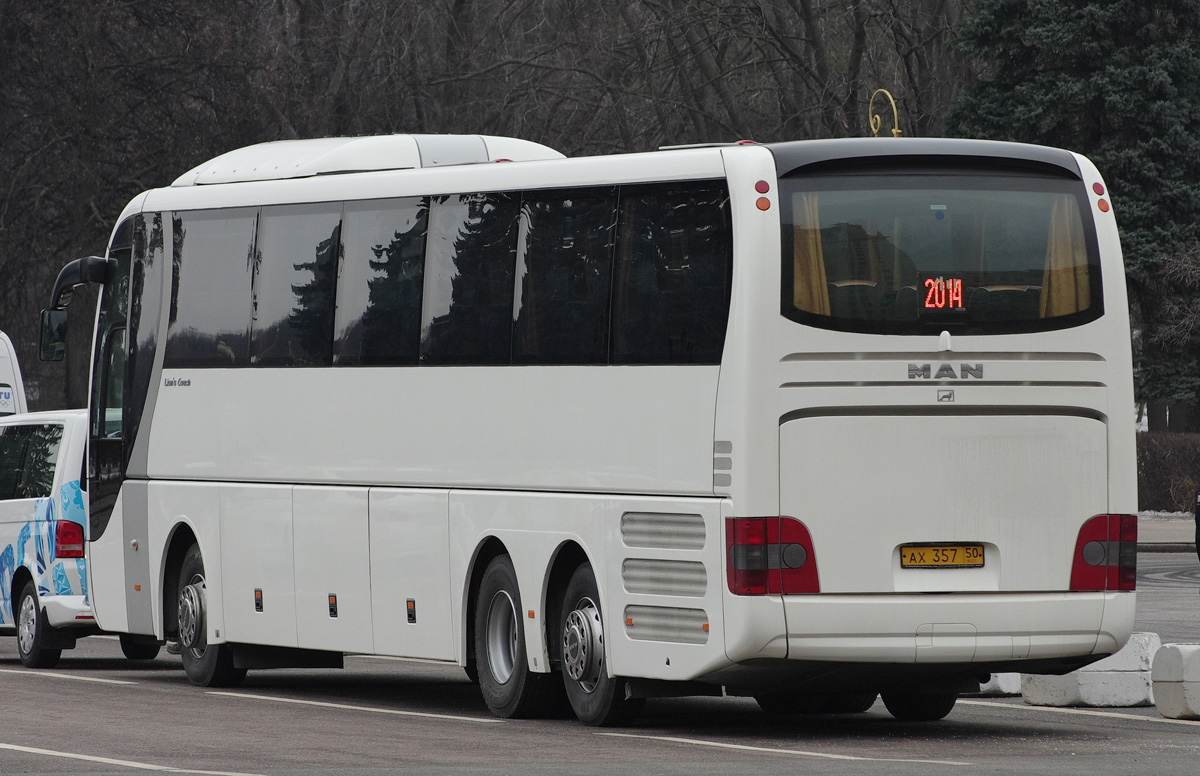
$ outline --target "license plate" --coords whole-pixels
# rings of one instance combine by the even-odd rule
[[[984,553],[982,544],[931,544],[927,545],[905,545],[900,548],[901,568],[947,568],[980,567],[984,566]]]

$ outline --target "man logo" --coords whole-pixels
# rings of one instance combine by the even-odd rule
[[[908,379],[966,379],[970,378],[983,379],[983,364],[961,364],[957,374],[952,365],[944,363],[939,365],[936,373],[932,373],[932,364],[917,364],[909,363],[908,368]]]

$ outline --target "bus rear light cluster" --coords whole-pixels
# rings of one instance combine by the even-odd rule
[[[1079,530],[1072,566],[1070,584],[1070,591],[1132,591],[1136,589],[1137,515],[1098,515],[1088,520]]]
[[[727,578],[730,591],[736,595],[811,594],[820,592],[816,560],[810,535],[806,526],[794,517],[726,518]]]
[[[54,559],[84,558],[84,533],[82,525],[68,521],[56,521],[55,526]]]

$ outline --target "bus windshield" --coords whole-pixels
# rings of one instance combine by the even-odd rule
[[[1093,223],[1083,185],[1077,180],[1017,173],[890,172],[883,174],[800,175],[782,178],[782,314],[800,323],[839,330],[899,334],[936,334],[943,330],[982,334],[1024,332],[1062,328],[1093,320],[1102,313],[1099,261]]]

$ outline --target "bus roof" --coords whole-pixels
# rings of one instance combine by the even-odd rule
[[[563,154],[543,145],[519,139],[481,135],[424,135],[399,134],[377,136],[320,138],[266,142],[234,150],[214,158],[183,174],[172,183],[173,187],[226,183],[277,180],[343,173],[404,169],[501,161],[522,161],[564,158]]]
[[[1044,146],[1000,141],[952,138],[842,138],[809,140],[766,144],[776,159],[777,168],[781,176],[809,167],[848,160],[908,159],[916,162],[936,159],[940,162],[977,163],[985,159],[1004,159],[1014,162],[1056,167],[1076,178],[1081,176],[1079,165],[1073,154],[1065,150]]]

